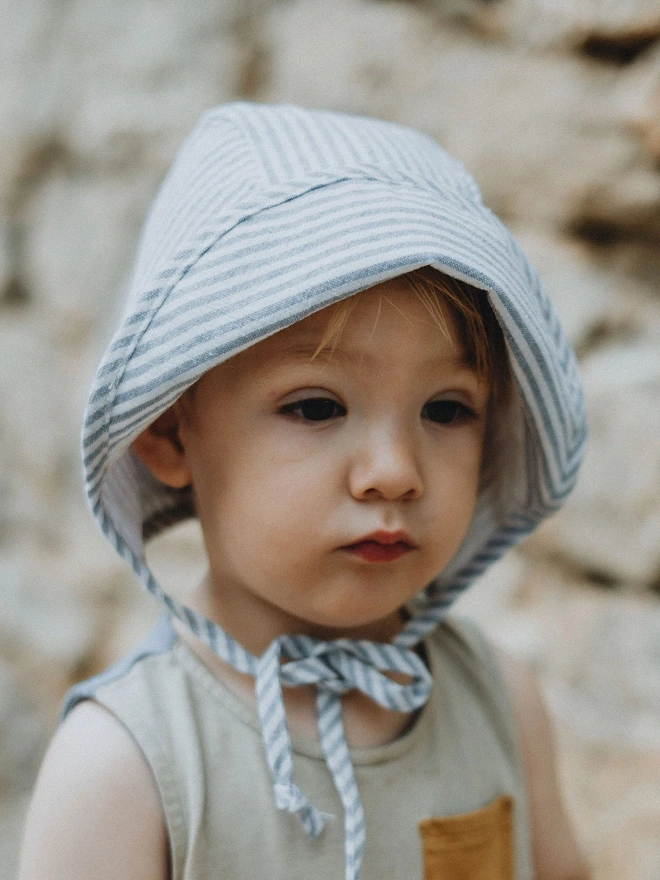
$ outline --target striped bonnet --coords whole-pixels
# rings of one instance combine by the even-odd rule
[[[292,759],[280,687],[312,682],[317,683],[319,730],[327,764],[344,807],[346,878],[359,878],[365,834],[361,804],[341,727],[341,693],[357,686],[383,705],[406,711],[424,704],[430,688],[429,673],[412,648],[434,628],[455,596],[492,562],[560,505],[574,484],[586,435],[582,395],[574,358],[536,274],[506,228],[482,203],[476,184],[461,165],[425,135],[394,124],[349,115],[294,107],[233,103],[206,112],[181,149],[154,202],[144,228],[127,309],[97,373],[87,406],[83,442],[87,493],[105,535],[137,573],[145,587],[229,664],[255,676],[257,699],[277,808],[295,813],[312,839],[321,832],[325,819],[293,782]],[[169,489],[156,481],[128,448],[131,441],[205,372],[263,338],[340,299],[427,264],[484,291],[502,327],[521,408],[514,429],[519,453],[504,507],[483,495],[461,550],[414,606],[414,614],[390,646],[345,639],[326,643],[305,637],[283,636],[258,659],[223,631],[165,594],[150,571],[145,558],[144,539],[192,513],[190,491]],[[387,671],[407,672],[410,685],[395,685]]]

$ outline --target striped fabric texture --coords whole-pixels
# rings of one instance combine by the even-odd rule
[[[127,310],[99,368],[89,398],[82,440],[88,498],[105,534],[138,575],[146,588],[227,663],[254,676],[267,759],[273,775],[276,807],[296,813],[312,839],[321,832],[325,818],[295,785],[281,687],[313,683],[317,685],[319,734],[329,768],[343,804],[346,841],[346,878],[359,878],[366,827],[341,720],[341,694],[356,687],[385,707],[407,711],[422,706],[428,696],[432,680],[413,648],[435,627],[457,594],[562,503],[574,484],[586,437],[583,400],[575,359],[537,276],[507,229],[482,203],[477,186],[462,166],[429,138],[404,127],[360,117],[294,107],[234,103],[207,112],[182,147],[148,215],[130,288]],[[428,265],[484,291],[503,329],[520,403],[520,417],[511,420],[511,447],[517,451],[505,498],[482,497],[460,552],[417,601],[413,615],[390,646],[346,640],[327,643],[295,635],[280,638],[258,659],[222,630],[165,594],[144,559],[144,539],[192,513],[190,492],[163,487],[129,451],[130,442],[205,372],[254,343],[320,309],[378,283]],[[396,671],[410,675],[409,685],[397,685],[384,673]]]

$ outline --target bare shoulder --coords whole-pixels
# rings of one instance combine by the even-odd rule
[[[93,877],[102,880],[166,880],[168,868],[166,831],[158,794],[150,772],[138,747],[126,729],[112,714],[97,703],[86,701],[76,706],[57,730],[43,761],[26,821],[18,880],[59,880]]]
[[[588,880],[590,874],[578,846],[564,806],[556,770],[556,757],[551,722],[534,675],[525,665],[505,652],[497,649],[497,654],[512,701],[526,776],[536,877],[540,880]]]

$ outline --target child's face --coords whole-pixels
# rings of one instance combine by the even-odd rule
[[[188,399],[178,405],[180,439],[191,478],[210,563],[209,596],[213,616],[248,648],[261,651],[274,636],[287,632],[307,632],[324,638],[346,635],[387,640],[400,628],[399,608],[444,568],[459,547],[472,517],[478,490],[488,386],[461,362],[460,345],[442,334],[421,302],[399,281],[390,281],[362,294],[351,313],[334,350],[311,360],[335,307],[322,311],[261,342],[204,375]]]

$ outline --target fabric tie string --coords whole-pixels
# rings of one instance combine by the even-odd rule
[[[403,712],[415,711],[427,702],[433,680],[421,658],[412,650],[395,645],[353,640],[320,641],[311,637],[286,635],[274,640],[261,657],[256,660],[255,689],[267,759],[273,779],[277,809],[297,814],[304,829],[312,839],[318,837],[330,815],[317,809],[293,782],[293,757],[281,686],[291,687],[314,684],[317,689],[317,721],[320,741],[326,763],[344,810],[345,853],[345,880],[359,880],[365,837],[364,813],[345,736],[340,696],[356,688],[383,708]],[[387,673],[404,674],[409,680],[404,684],[393,680]]]

